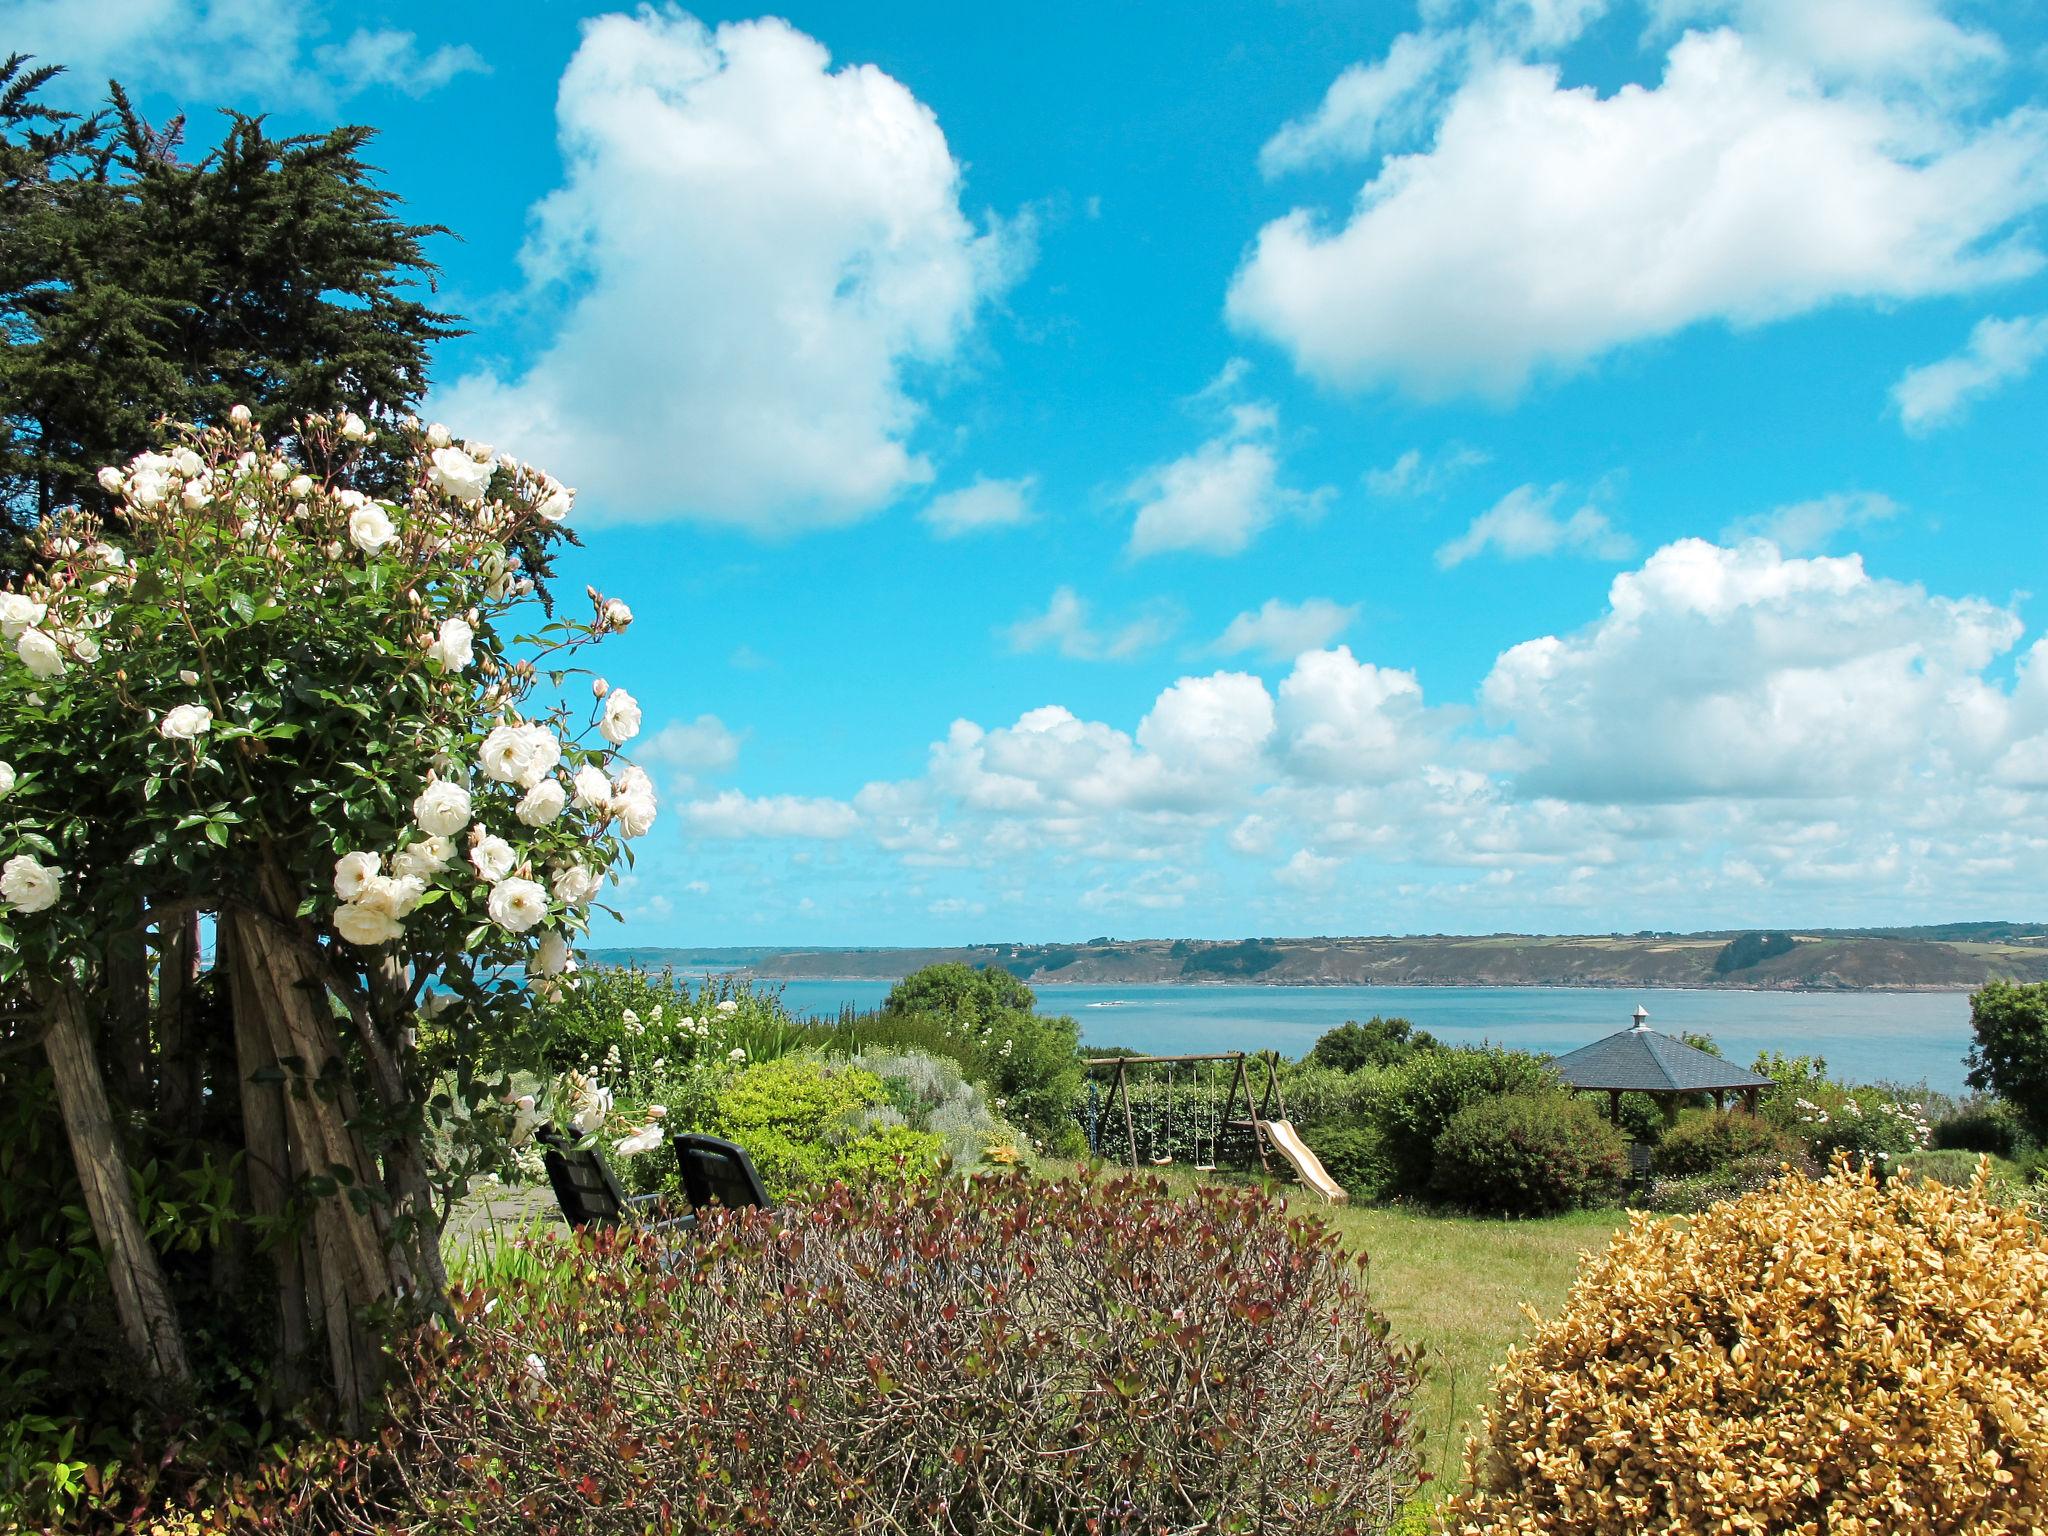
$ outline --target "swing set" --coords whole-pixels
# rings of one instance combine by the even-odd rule
[[[1272,1174],[1271,1155],[1277,1152],[1303,1182],[1332,1203],[1343,1203],[1349,1196],[1328,1174],[1289,1120],[1278,1080],[1278,1052],[1233,1052],[1086,1058],[1082,1066],[1091,1074],[1088,1137],[1092,1155],[1102,1156],[1104,1122],[1120,1103],[1129,1167],[1139,1167],[1138,1148],[1130,1096],[1130,1068],[1161,1065],[1167,1068],[1162,1141],[1165,1155],[1151,1158],[1153,1166],[1172,1165],[1173,1079],[1176,1066],[1188,1065],[1193,1082],[1189,1119],[1193,1127],[1194,1170],[1213,1173],[1222,1129],[1250,1129],[1264,1174]],[[1207,1121],[1208,1160],[1203,1158],[1201,1066],[1228,1062],[1229,1089],[1220,1111],[1212,1106]],[[1255,1099],[1249,1065],[1254,1060],[1265,1069],[1264,1093]],[[1103,1067],[1112,1071],[1106,1103],[1097,1099],[1098,1081],[1092,1074]],[[1232,1116],[1241,1091],[1245,1108],[1243,1119]]]

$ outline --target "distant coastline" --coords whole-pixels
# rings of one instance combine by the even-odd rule
[[[890,982],[930,964],[952,962],[1005,968],[1034,987],[1093,986],[1454,987],[1555,987],[1596,990],[1655,988],[1664,990],[1935,993],[1968,991],[1991,979],[2048,980],[2048,923],[1977,922],[1879,930],[1741,930],[1692,934],[1415,936],[1386,938],[1098,939],[1078,944],[987,944],[957,947],[616,949],[594,951],[592,961],[724,972],[759,981]]]

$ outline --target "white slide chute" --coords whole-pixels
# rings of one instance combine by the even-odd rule
[[[1264,1130],[1274,1147],[1291,1165],[1302,1182],[1333,1205],[1348,1202],[1348,1192],[1329,1175],[1315,1154],[1288,1120],[1262,1121]]]

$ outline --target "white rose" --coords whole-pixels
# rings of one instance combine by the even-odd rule
[[[183,669],[178,675],[181,682],[188,686],[197,686],[200,681],[200,675],[192,669]]]
[[[524,766],[514,782],[523,788],[532,788],[559,763],[561,756],[561,742],[547,726],[535,723],[524,727],[526,742],[526,756]]]
[[[253,421],[252,413],[246,405],[236,404],[230,408],[229,415],[230,421],[237,426],[247,426]]]
[[[448,836],[437,835],[408,844],[393,856],[392,873],[403,878],[414,878],[426,883],[442,871],[455,856],[454,844]]]
[[[612,809],[618,820],[622,835],[629,839],[645,835],[651,828],[657,816],[657,802],[651,793],[623,795],[614,799]]]
[[[376,947],[396,940],[403,935],[403,925],[388,913],[366,904],[350,902],[339,905],[334,915],[334,928],[346,942],[359,947]]]
[[[62,675],[67,667],[60,648],[50,636],[37,629],[25,629],[20,636],[17,648],[19,657],[33,676],[39,679],[53,679]]]
[[[613,628],[623,630],[631,624],[634,617],[630,608],[623,600],[613,599],[606,603],[604,610],[605,621]]]
[[[649,776],[638,765],[626,764],[613,783],[613,798],[640,795],[650,797],[654,796],[654,785]]]
[[[161,504],[168,492],[168,481],[174,467],[171,460],[163,455],[147,452],[136,456],[131,462],[127,484],[128,496],[137,506],[147,509]]]
[[[173,451],[170,457],[178,472],[187,477],[197,476],[205,470],[205,463],[195,450],[188,447],[179,447]]]
[[[0,897],[22,914],[40,912],[54,905],[61,893],[62,870],[42,863],[32,855],[22,854],[8,859],[0,869]]]
[[[567,968],[571,952],[567,937],[558,929],[550,929],[544,935],[528,968],[532,973],[543,976],[561,975]]]
[[[550,823],[560,816],[567,803],[567,794],[560,782],[553,778],[546,778],[534,785],[519,802],[515,814],[521,823],[530,827],[540,827]]]
[[[490,730],[479,750],[479,763],[486,775],[499,782],[520,783],[531,772],[536,741],[526,725],[502,724]]]
[[[447,446],[451,440],[451,434],[445,425],[437,422],[431,424],[427,427],[425,435],[428,442],[432,447],[438,448]]]
[[[97,472],[96,479],[102,490],[111,495],[120,495],[125,487],[125,477],[118,468],[111,466],[104,466]]]
[[[336,861],[333,879],[333,890],[338,900],[345,903],[359,900],[380,871],[381,859],[378,854],[366,852],[348,852]]]
[[[437,637],[426,649],[428,659],[438,663],[445,672],[460,672],[472,665],[474,632],[469,624],[459,617],[448,617],[440,624]]]
[[[522,933],[532,928],[545,917],[547,902],[546,891],[536,882],[522,877],[501,880],[493,888],[487,902],[487,909],[492,919],[509,932]]]
[[[479,462],[468,450],[450,446],[436,447],[431,456],[428,477],[430,482],[464,505],[474,505],[482,501],[492,478],[493,466],[488,462]]]
[[[550,479],[547,483],[548,493],[535,507],[535,511],[543,520],[555,524],[561,523],[573,508],[574,491]]]
[[[0,633],[9,643],[18,640],[25,629],[41,622],[47,611],[47,606],[19,593],[5,592],[0,594]]]
[[[425,882],[417,877],[375,876],[367,884],[367,888],[355,904],[383,914],[395,920],[409,915],[417,907],[425,889]]]
[[[180,741],[191,740],[210,730],[213,717],[210,709],[203,705],[189,703],[176,706],[166,712],[158,726],[159,734],[167,740]]]
[[[395,528],[382,506],[371,502],[352,511],[348,520],[349,539],[365,554],[375,556],[398,537]]]
[[[510,873],[516,862],[516,853],[505,840],[494,835],[487,835],[474,844],[468,856],[482,879],[493,884],[504,880]]]
[[[472,814],[471,796],[466,788],[452,781],[436,779],[429,782],[413,803],[412,809],[416,826],[433,837],[452,837],[462,832],[468,825]]]
[[[636,1156],[659,1147],[663,1144],[664,1137],[658,1121],[651,1122],[616,1142],[616,1152],[623,1157]]]
[[[12,794],[17,782],[17,775],[11,764],[0,759],[0,801]]]
[[[614,746],[621,745],[639,733],[642,721],[641,708],[631,694],[623,689],[613,689],[605,699],[598,732]]]
[[[551,874],[551,886],[556,899],[571,909],[584,907],[594,898],[602,883],[601,875],[578,863],[560,867]]]
[[[609,809],[612,788],[602,770],[590,763],[578,770],[573,779],[574,802],[580,809]]]
[[[352,441],[366,441],[370,434],[362,418],[352,412],[345,414],[340,429],[340,434],[344,439]]]

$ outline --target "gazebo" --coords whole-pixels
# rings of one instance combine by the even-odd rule
[[[1773,1081],[1648,1027],[1648,1012],[1639,1005],[1633,1016],[1633,1026],[1553,1060],[1550,1064],[1574,1091],[1608,1093],[1611,1119],[1618,1125],[1623,1092],[1642,1092],[1658,1099],[1668,1116],[1674,1113],[1681,1096],[1710,1093],[1718,1108],[1725,1108],[1728,1093],[1741,1093],[1749,1110],[1755,1110],[1760,1092]]]

